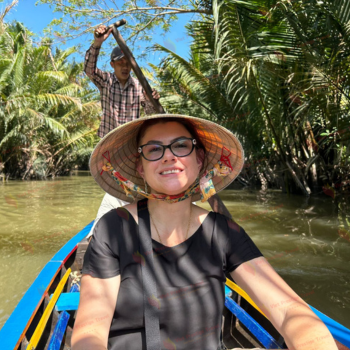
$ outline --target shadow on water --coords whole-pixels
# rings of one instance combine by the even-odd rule
[[[347,226],[350,221],[349,198],[338,200],[325,196],[308,198],[283,194],[279,191],[227,190],[220,194],[236,222],[243,227],[276,270],[299,295],[310,304],[350,329],[349,309],[350,305],[350,231]],[[79,176],[60,178],[53,181],[34,181],[28,182],[14,181],[0,185],[0,329],[20,299],[48,260],[77,232],[94,219],[103,196],[103,192],[94,181],[88,172],[79,172]],[[204,208],[210,208],[205,203]]]

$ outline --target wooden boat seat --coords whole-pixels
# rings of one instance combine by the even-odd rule
[[[60,315],[52,335],[49,343],[48,350],[60,350],[61,348],[62,341],[67,327],[70,316],[68,312],[64,311],[60,314]]]
[[[79,302],[80,298],[79,286],[75,285],[73,285],[68,293],[61,293],[55,305],[55,310],[59,312],[64,311],[74,311],[78,309]],[[50,298],[50,300],[52,296],[51,294]]]
[[[55,310],[60,312],[61,311],[74,311],[78,309],[79,302],[80,296],[80,292],[77,292],[73,293],[62,293],[59,298],[55,306]]]
[[[80,291],[79,293],[80,286],[76,284],[73,284],[70,289],[69,293],[61,293],[56,303],[55,308],[57,311],[62,311],[59,316],[55,327],[52,334],[51,338],[50,338],[47,350],[60,350],[61,346],[66,330],[70,316],[70,314],[66,311],[72,310],[76,310],[79,304],[79,299]],[[68,301],[75,297],[78,301],[76,304]],[[70,309],[69,303],[73,305],[76,309]],[[62,304],[64,300],[67,304]],[[64,309],[58,310],[59,308],[63,308]],[[62,295],[66,296],[62,298]],[[51,294],[50,300],[52,296]],[[62,305],[58,307],[58,305]]]

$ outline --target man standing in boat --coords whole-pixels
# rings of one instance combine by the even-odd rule
[[[146,114],[152,114],[156,113],[151,103],[145,96],[141,85],[138,80],[134,78],[130,75],[131,67],[124,54],[118,46],[112,50],[110,64],[114,71],[113,73],[103,71],[97,68],[97,61],[102,43],[108,38],[112,31],[111,27],[107,32],[107,26],[101,25],[94,31],[94,41],[91,47],[87,50],[84,65],[84,70],[87,75],[100,91],[101,96],[102,116],[101,123],[98,132],[99,137],[103,137],[118,126],[140,117],[140,106],[142,106]],[[112,209],[129,204],[106,193],[103,199],[93,226],[88,236],[89,237],[93,234],[93,230],[96,223],[104,214]],[[159,94],[153,89],[153,98],[159,99]]]

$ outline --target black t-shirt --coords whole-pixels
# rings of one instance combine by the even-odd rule
[[[190,350],[216,350],[219,342],[224,300],[225,272],[233,272],[240,264],[263,255],[242,228],[222,215],[211,211],[196,232],[185,241],[173,247],[167,247],[152,239],[154,264],[157,285],[158,297],[147,302],[157,303],[159,310],[161,341],[162,349]],[[108,350],[138,350],[145,349],[145,338],[141,266],[144,262],[144,258],[139,252],[139,243],[137,225],[132,215],[125,208],[118,208],[110,211],[101,218],[96,225],[94,233],[85,255],[82,273],[103,279],[121,275],[121,283],[115,310],[110,330]]]

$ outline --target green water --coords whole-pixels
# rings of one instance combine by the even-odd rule
[[[289,196],[276,191],[227,190],[219,194],[235,219],[246,231],[281,276],[310,304],[350,329],[350,232],[339,231],[337,206],[331,197],[313,197],[308,199],[300,196]],[[79,172],[73,176],[61,178],[51,181],[34,181],[28,182],[16,181],[0,184],[0,329],[25,292],[48,261],[69,239],[95,218],[103,193],[88,172]],[[349,219],[350,214],[345,212]]]

